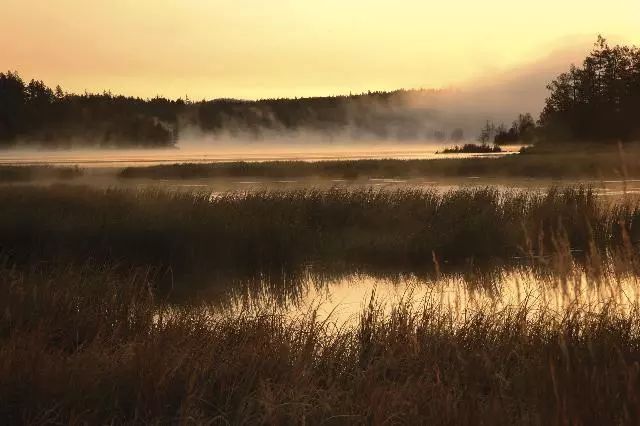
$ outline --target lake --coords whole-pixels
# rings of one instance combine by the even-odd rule
[[[210,149],[130,150],[19,151],[8,151],[0,154],[0,164],[23,165],[76,165],[86,170],[83,175],[65,183],[102,188],[154,189],[205,192],[215,195],[228,192],[283,191],[311,188],[328,189],[337,187],[351,189],[369,188],[383,190],[414,188],[444,192],[464,188],[491,186],[504,191],[542,191],[554,186],[590,185],[598,195],[610,200],[640,194],[640,180],[560,180],[533,178],[489,178],[485,177],[396,179],[369,177],[350,179],[296,178],[279,179],[249,178],[159,179],[132,178],[122,179],[116,175],[123,167],[193,162],[200,163],[235,161],[262,161],[285,160],[317,161],[343,159],[421,159],[458,157],[462,155],[437,155],[438,145],[410,145],[402,148],[379,145],[365,149],[344,146],[322,147],[279,146],[266,150],[225,148],[213,153]],[[433,301],[461,312],[478,304],[490,303],[499,306],[518,304],[525,301],[561,307],[576,300],[588,303],[602,303],[612,296],[637,299],[637,277],[626,277],[612,294],[611,283],[594,288],[585,274],[579,271],[570,286],[549,284],[558,278],[542,280],[530,270],[497,270],[488,285],[477,286],[479,277],[462,274],[429,280],[410,274],[382,277],[362,272],[355,274],[344,274],[322,279],[313,274],[298,280],[295,295],[270,292],[255,292],[255,288],[268,287],[268,283],[253,283],[252,290],[223,296],[228,310],[265,309],[274,304],[286,307],[292,316],[316,308],[320,316],[332,316],[346,321],[359,313],[374,292],[379,300],[391,303],[409,297],[415,301]],[[471,154],[464,157],[478,157],[510,155],[516,152],[518,147],[509,147],[504,154]],[[28,184],[48,185],[59,181],[35,181]]]

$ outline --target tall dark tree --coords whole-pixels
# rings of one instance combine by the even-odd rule
[[[479,141],[484,144],[488,143],[494,140],[496,133],[496,127],[494,123],[488,120],[487,120],[484,127],[481,130],[481,132],[478,138]]]
[[[24,110],[26,99],[25,86],[24,82],[17,73],[8,72],[8,73],[0,73],[0,144],[7,144],[15,140],[17,136],[21,132],[24,125]]]
[[[550,92],[539,121],[544,141],[576,141],[607,142],[640,140],[640,120],[638,116],[640,109],[640,51],[637,47],[619,46],[611,47],[604,38],[600,36],[589,56],[584,60],[581,67],[572,66],[568,72],[562,74],[548,85]]]

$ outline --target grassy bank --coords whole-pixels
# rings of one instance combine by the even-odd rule
[[[36,180],[69,180],[78,177],[82,175],[82,170],[76,166],[66,167],[42,165],[44,166],[4,166],[0,165],[0,183],[25,182]]]
[[[133,265],[151,265],[171,268],[171,277],[200,276],[206,272],[230,270],[251,273],[299,267],[311,262],[329,264],[345,263],[357,266],[413,270],[433,267],[434,256],[443,266],[532,255],[539,256],[555,248],[558,236],[565,236],[573,250],[589,252],[592,241],[602,249],[640,241],[640,206],[636,203],[605,205],[588,189],[551,190],[545,193],[502,193],[493,189],[456,190],[444,194],[433,191],[404,190],[390,191],[364,190],[303,190],[283,192],[230,193],[212,197],[209,193],[183,193],[156,191],[97,190],[70,186],[53,186],[46,188],[0,187],[0,250],[19,266],[59,258],[75,262],[89,259]]]
[[[2,266],[0,278],[0,424],[131,424],[135,423],[292,424],[634,424],[639,421],[640,405],[640,307],[635,305],[623,310],[614,304],[598,308],[575,305],[562,312],[530,308],[525,304],[502,310],[482,306],[463,313],[448,311],[431,304],[411,306],[409,302],[397,305],[386,316],[375,301],[363,309],[357,325],[346,326],[316,319],[313,312],[290,320],[277,310],[212,317],[204,307],[171,307],[154,297],[145,271],[133,271],[125,277],[105,269],[60,268],[22,273]]]
[[[419,160],[357,160],[306,162],[300,161],[240,162],[201,164],[192,163],[125,168],[118,175],[123,178],[180,179],[229,177],[276,178],[310,178],[314,177],[348,179],[371,178],[467,177],[477,176],[484,177],[580,178],[598,179],[603,178],[640,177],[640,150],[636,149],[626,153],[623,157],[615,150],[604,152],[577,151],[571,152],[517,154],[496,158],[454,158]]]

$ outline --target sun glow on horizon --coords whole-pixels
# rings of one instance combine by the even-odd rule
[[[482,79],[499,71],[537,60],[557,48],[575,45],[587,47],[599,32],[621,42],[640,42],[640,4],[635,0],[611,0],[605,9],[595,0],[573,0],[562,2],[541,0],[516,10],[508,0],[428,2],[416,0],[400,0],[393,3],[379,0],[329,0],[309,2],[282,0],[267,2],[256,0],[182,0],[89,2],[77,0],[44,1],[26,0],[5,0],[0,17],[3,39],[0,68],[19,71],[26,79],[37,78],[74,92],[110,90],[119,93],[148,97],[156,95],[194,99],[228,97],[255,99],[268,97],[325,95],[404,88],[448,87],[465,81]]]

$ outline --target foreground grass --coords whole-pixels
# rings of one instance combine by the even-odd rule
[[[322,262],[329,264],[340,262],[364,266],[416,269],[433,266],[434,257],[444,266],[473,261],[543,254],[556,247],[558,234],[566,235],[571,249],[587,252],[593,243],[599,247],[619,245],[624,241],[634,244],[640,241],[640,205],[630,202],[604,206],[589,189],[552,189],[545,193],[501,192],[490,188],[452,191],[444,194],[433,191],[409,190],[386,191],[370,190],[303,190],[283,192],[231,193],[213,196],[208,193],[183,193],[156,191],[97,190],[68,186],[55,186],[47,188],[0,187],[0,250],[18,265],[63,258],[72,261],[91,259],[135,265],[160,265],[171,268],[175,276],[215,270],[258,271]]]
[[[575,305],[562,312],[531,308],[525,304],[501,310],[483,306],[463,313],[444,310],[432,304],[413,306],[401,302],[386,316],[373,298],[353,327],[317,319],[313,312],[290,320],[277,310],[212,317],[204,306],[171,307],[155,297],[146,273],[137,270],[124,277],[106,268],[52,268],[24,273],[2,266],[0,282],[0,424],[108,424],[141,423],[286,424],[636,424],[640,419],[640,305],[621,309],[613,303],[597,308]]]
[[[640,149],[634,148],[621,157],[620,153],[614,150],[603,152],[580,151],[570,152],[534,153],[519,155],[509,155],[497,158],[455,158],[420,160],[360,160],[305,162],[301,161],[273,161],[256,163],[246,162],[238,162],[203,164],[192,163],[125,168],[118,175],[123,178],[180,179],[228,177],[276,178],[334,178],[347,179],[370,178],[468,177],[506,177],[571,178],[587,178],[596,179],[605,178],[640,177]]]

